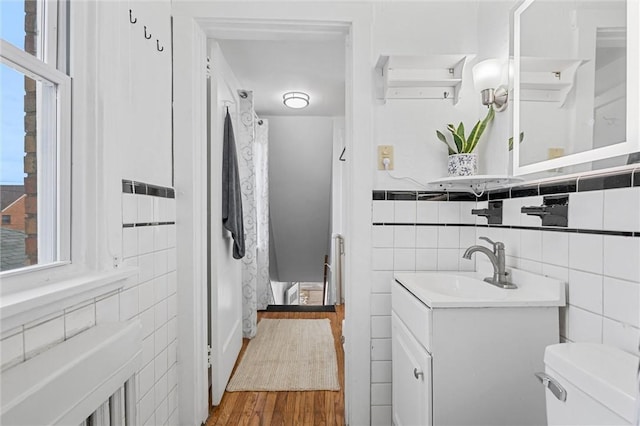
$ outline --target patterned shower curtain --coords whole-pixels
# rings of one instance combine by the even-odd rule
[[[237,137],[238,160],[240,173],[245,237],[245,256],[242,260],[243,333],[243,337],[250,338],[255,336],[257,329],[257,310],[265,309],[272,300],[269,277],[268,186],[268,126],[266,120],[258,120],[255,115],[252,91],[242,91],[241,94],[248,94],[243,99],[240,95],[240,124]],[[258,125],[258,121],[262,121],[262,125]]]

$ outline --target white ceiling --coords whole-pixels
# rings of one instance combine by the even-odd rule
[[[320,116],[343,116],[345,109],[345,61],[344,38],[333,37],[329,40],[248,40],[244,39],[232,40],[217,40],[227,61],[244,89],[253,91],[256,113],[260,116],[289,116],[293,115]],[[310,105],[303,109],[291,109],[283,105],[282,96],[287,91],[302,91],[310,95]]]

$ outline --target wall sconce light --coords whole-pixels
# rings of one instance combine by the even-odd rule
[[[283,95],[283,101],[284,105],[290,108],[297,109],[306,108],[309,104],[309,99],[310,99],[309,95],[303,92],[288,92]]]
[[[505,110],[507,106],[508,96],[508,88],[505,84],[508,78],[508,68],[505,61],[497,59],[488,59],[475,65],[472,69],[475,88],[481,92],[483,105],[493,105],[496,112],[500,112]]]

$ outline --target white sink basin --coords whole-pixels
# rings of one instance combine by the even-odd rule
[[[434,272],[394,273],[395,280],[412,293],[425,304],[433,308],[450,307],[501,307],[524,306],[565,306],[565,286],[562,281],[515,269],[509,269],[511,281],[517,285],[518,289],[503,289],[492,285],[483,281],[484,277],[491,275],[484,272]]]

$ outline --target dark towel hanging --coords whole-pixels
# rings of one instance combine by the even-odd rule
[[[245,241],[243,221],[242,200],[235,141],[231,119],[228,109],[227,109],[224,126],[222,177],[222,221],[224,228],[230,231],[234,240],[233,251],[233,258],[238,259],[244,258],[245,253]]]

